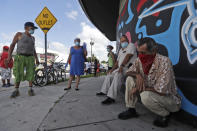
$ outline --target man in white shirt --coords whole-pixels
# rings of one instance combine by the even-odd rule
[[[126,35],[123,35],[120,40],[121,46],[117,60],[117,61],[113,67],[108,73],[108,74],[105,79],[100,92],[96,94],[99,96],[106,95],[107,95],[107,99],[102,102],[102,104],[106,104],[108,105],[114,103],[117,96],[118,91],[124,82],[124,78],[126,74],[126,70],[127,71],[129,66],[132,65],[132,64],[137,57],[136,48],[134,44],[133,43],[129,43],[128,39]]]

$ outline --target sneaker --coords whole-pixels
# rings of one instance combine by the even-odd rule
[[[2,85],[3,88],[8,86],[5,84]]]
[[[13,84],[9,83],[8,82],[7,87],[14,86]]]
[[[102,96],[107,95],[101,92],[100,92],[95,94],[98,96]]]
[[[28,92],[28,95],[31,96],[35,96],[34,90],[32,89],[31,88]]]
[[[133,108],[129,108],[128,110],[123,112],[118,115],[118,118],[122,120],[126,120],[131,118],[135,118],[139,116],[136,112],[137,111]]]
[[[20,92],[17,90],[15,90],[10,97],[11,98],[15,98],[19,96],[20,96]]]
[[[164,128],[168,126],[169,117],[167,116],[165,117],[159,116],[153,121],[153,125],[155,125],[155,126]]]
[[[108,105],[109,105],[115,102],[115,100],[109,97],[105,100],[101,102],[103,103],[101,104]]]

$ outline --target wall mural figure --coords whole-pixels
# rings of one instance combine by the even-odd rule
[[[159,46],[159,53],[168,56],[171,60],[174,66],[175,74],[177,78],[188,79],[197,79],[197,17],[197,0],[127,0],[124,4],[124,6],[120,12],[119,17],[117,23],[117,42],[122,34],[126,34],[131,42],[135,43],[139,39],[143,37],[152,37],[158,42]],[[197,117],[197,100],[196,96],[190,94],[197,94],[197,85],[193,85],[190,87],[183,86],[182,84],[178,84],[179,88],[179,94],[183,97],[183,102],[182,109],[191,114]]]

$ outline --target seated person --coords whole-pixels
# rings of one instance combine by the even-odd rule
[[[117,57],[117,61],[113,67],[109,72],[105,79],[101,89],[101,92],[97,93],[97,95],[107,95],[108,98],[101,103],[104,104],[111,104],[115,102],[115,98],[117,97],[118,90],[122,85],[124,81],[124,78],[128,69],[129,65],[133,63],[133,62],[136,58],[137,57],[136,48],[133,43],[129,43],[128,38],[124,35],[123,35],[120,40],[121,46],[122,47],[119,52],[118,59]]]
[[[180,110],[181,104],[181,99],[177,92],[174,73],[173,68],[171,62],[169,58],[156,53],[157,45],[155,41],[151,38],[143,38],[138,42],[138,46],[137,48],[139,55],[132,66],[129,69],[126,74],[128,76],[126,82],[126,88],[125,95],[126,107],[130,109],[124,112],[119,114],[118,118],[123,120],[131,118],[138,116],[135,109],[136,104],[137,100],[137,94],[140,94],[141,100],[144,106],[154,113],[159,116],[152,123],[156,126],[163,127],[167,127],[169,118],[170,112],[176,112]]]

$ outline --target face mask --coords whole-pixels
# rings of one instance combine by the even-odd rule
[[[106,50],[109,52],[112,50],[108,49]]]
[[[30,29],[29,32],[29,34],[34,34],[34,30]]]
[[[75,45],[78,46],[81,44],[79,42],[75,42]]]
[[[122,44],[121,42],[121,47],[124,48],[126,48],[128,46],[128,42],[123,42]]]
[[[148,75],[149,71],[152,66],[152,64],[154,61],[156,54],[150,54],[152,55],[146,54],[139,54],[138,56],[142,64],[143,70],[146,75]]]

